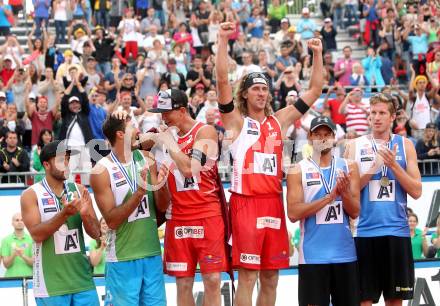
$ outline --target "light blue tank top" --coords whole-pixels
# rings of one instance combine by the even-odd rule
[[[397,181],[393,172],[388,168],[387,176],[390,183],[388,187],[381,187],[380,182],[382,175],[381,171],[377,172],[371,179],[369,183],[361,190],[361,210],[357,226],[357,237],[364,237],[391,236],[405,237],[409,237],[410,235],[406,212],[407,202],[407,193]],[[358,163],[361,175],[367,171],[375,157],[375,153],[372,147],[370,136],[363,136],[356,140],[356,156],[355,158]],[[391,135],[391,149],[397,144],[396,162],[404,169],[406,169],[406,157],[404,145],[404,139],[398,135]]]
[[[299,262],[301,264],[327,264],[352,262],[357,260],[354,242],[350,229],[348,215],[344,212],[341,198],[337,198],[333,204],[326,206],[314,215],[302,220],[300,224],[301,232]],[[304,193],[304,203],[310,203],[326,196],[326,192],[317,169],[309,160],[305,159],[300,162],[302,174],[302,182]],[[335,168],[348,173],[348,168],[346,160],[339,158],[335,158]],[[336,183],[336,174],[330,183],[330,167],[327,168],[321,168],[326,181],[331,185],[330,190]]]

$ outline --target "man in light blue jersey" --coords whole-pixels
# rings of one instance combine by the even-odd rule
[[[287,177],[287,190],[288,216],[293,223],[300,219],[301,235],[299,253],[299,306],[316,305],[329,305],[331,296],[331,303],[336,306],[340,305],[355,306],[359,305],[359,289],[355,246],[349,225],[349,217],[354,218],[358,216],[360,208],[359,197],[359,173],[357,164],[334,156],[332,150],[336,141],[335,137],[336,125],[327,117],[320,116],[312,120],[308,138],[314,150],[310,158],[304,159],[292,168]]]
[[[415,199],[421,197],[422,187],[415,148],[409,139],[391,133],[391,127],[396,115],[396,108],[390,95],[380,93],[370,98],[370,122],[372,133],[361,137],[348,144],[346,148],[345,157],[356,161],[360,169],[361,205],[360,217],[356,220],[354,231],[359,267],[361,296],[362,306],[377,303],[382,293],[387,305],[402,305],[402,300],[413,299],[414,271],[410,234],[406,211],[408,194]]]

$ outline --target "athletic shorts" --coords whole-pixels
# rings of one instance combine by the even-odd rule
[[[359,293],[359,283],[357,262],[333,264],[299,264],[299,306],[316,305],[328,305],[339,306],[360,306]]]
[[[48,297],[44,298],[35,298],[37,306],[58,306],[63,305],[86,306],[98,306],[100,305],[96,289],[92,289],[94,290],[89,290],[76,293],[57,296]]]
[[[243,268],[255,270],[275,270],[289,267],[289,245],[283,204],[281,195],[275,195],[252,197],[244,196],[233,193],[230,199],[231,218],[232,228],[232,263],[234,268]]]
[[[226,253],[226,247],[224,235],[224,222],[222,216],[216,216],[203,219],[187,221],[169,220],[166,223],[164,251],[164,270],[166,274],[178,277],[191,277],[195,275],[197,264],[199,264],[201,273],[206,273],[223,272],[228,270],[228,263]]]
[[[384,236],[380,237],[356,237],[355,240],[358,260],[360,281],[361,301],[366,301],[371,300],[376,304],[383,292],[384,300],[393,299],[398,299],[407,300],[412,299],[413,295],[414,277],[414,266],[412,252],[411,241],[409,237]]]
[[[164,279],[162,268],[162,260],[160,255],[135,260],[119,262],[107,262],[105,268],[106,291],[105,304],[109,306],[130,305],[166,306],[166,299]]]

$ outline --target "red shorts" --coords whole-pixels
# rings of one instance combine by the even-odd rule
[[[234,268],[240,267],[255,270],[265,270],[280,269],[289,267],[289,250],[288,235],[286,225],[284,209],[281,195],[259,197],[254,197],[244,196],[232,193],[230,200],[232,231],[232,263]]]
[[[164,270],[166,274],[179,277],[187,277],[194,276],[198,262],[202,273],[224,272],[228,270],[229,265],[226,255],[226,247],[224,237],[224,222],[221,215],[198,220],[184,221],[168,220],[166,224],[164,251]]]

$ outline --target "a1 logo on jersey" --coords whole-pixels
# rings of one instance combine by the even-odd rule
[[[147,196],[144,196],[136,209],[132,212],[128,218],[128,222],[132,222],[141,219],[148,218],[150,215],[149,207],[148,198]]]
[[[328,205],[327,205],[317,212],[316,217],[316,224],[339,224],[343,223],[343,212],[342,201],[336,201],[332,203]]]
[[[278,175],[277,174],[277,157],[275,154],[271,154],[258,152],[254,152],[254,173],[256,173],[274,176]]]
[[[380,180],[373,180],[369,182],[369,201],[374,202],[379,202],[377,201],[384,202],[394,202],[395,200],[395,180],[390,180],[389,185],[385,187],[380,185]]]
[[[55,253],[58,255],[74,253],[80,252],[80,248],[79,237],[78,229],[67,230],[67,225],[62,225],[59,230],[54,233]]]
[[[176,184],[176,188],[178,192],[185,191],[195,190],[199,190],[199,186],[196,177],[192,176],[193,177],[184,177],[178,169],[175,169],[173,172]]]

